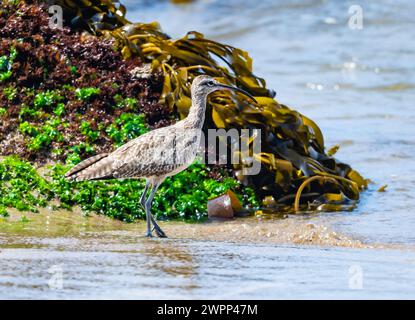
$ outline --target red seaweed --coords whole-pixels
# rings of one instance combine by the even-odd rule
[[[145,115],[147,124],[151,129],[171,124],[175,119],[169,108],[159,102],[162,85],[162,75],[154,74],[139,78],[135,77],[133,69],[144,66],[139,58],[124,60],[119,52],[115,50],[113,42],[88,35],[67,28],[53,29],[49,27],[49,17],[44,6],[20,3],[17,11],[11,6],[4,6],[0,14],[0,56],[9,56],[14,49],[17,54],[11,67],[12,74],[9,79],[0,83],[0,107],[5,107],[6,113],[0,117],[0,155],[16,154],[23,158],[40,164],[52,161],[65,160],[72,147],[89,142],[79,128],[84,121],[90,123],[91,129],[99,131],[99,136],[93,141],[94,149],[91,153],[107,152],[113,150],[113,143],[104,130],[122,114],[127,112]],[[35,127],[39,127],[52,116],[57,103],[44,106],[41,110],[36,110],[33,103],[37,93],[53,92],[60,97],[58,103],[63,103],[65,111],[60,117],[60,124],[58,128],[62,138],[39,150],[30,150],[27,141],[28,137],[19,131],[19,125],[24,121]],[[76,96],[76,88],[96,88],[100,92],[89,99],[83,100]],[[137,104],[117,107],[118,99],[136,98]],[[42,111],[35,116],[27,114],[21,116],[24,107],[34,112]]]

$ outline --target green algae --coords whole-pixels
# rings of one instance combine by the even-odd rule
[[[145,123],[145,117],[141,114],[123,113],[120,117],[116,119],[114,123],[110,125],[105,129],[108,135],[113,141],[116,146],[120,146],[128,141],[148,132],[148,129]]]
[[[91,88],[78,88],[75,90],[75,94],[78,99],[83,100],[88,100],[92,97],[97,96],[100,94],[100,89],[98,88],[93,88],[89,87]]]
[[[10,47],[10,51],[9,55],[6,55],[0,56],[0,83],[3,82],[7,81],[12,75],[12,66],[17,55],[17,53],[16,49],[12,47],[11,49]]]
[[[7,208],[15,208],[21,211],[27,211],[38,212],[38,207],[64,208],[69,209],[75,206],[80,206],[84,212],[95,212],[128,222],[144,217],[145,213],[138,203],[144,187],[144,181],[134,180],[118,180],[83,182],[69,182],[63,176],[70,166],[58,164],[42,168],[42,175],[28,162],[15,157],[5,157],[0,163],[0,215],[7,216]],[[208,200],[221,194],[230,189],[234,190],[245,205],[259,205],[252,189],[246,188],[242,194],[240,184],[232,178],[226,178],[220,182],[208,177],[209,168],[199,163],[194,163],[188,170],[166,180],[155,197],[153,213],[160,219],[202,220],[206,218],[207,204]]]

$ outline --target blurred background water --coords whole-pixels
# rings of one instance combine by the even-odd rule
[[[169,1],[125,0],[129,19],[138,22],[158,21],[164,31],[174,38],[180,37],[193,30],[204,33],[206,37],[247,50],[254,60],[254,70],[257,75],[266,79],[269,87],[277,91],[277,99],[315,120],[323,131],[327,146],[341,145],[337,157],[352,166],[374,182],[363,195],[357,209],[351,212],[331,213],[289,218],[330,226],[342,233],[370,244],[400,244],[404,249],[366,249],[270,244],[247,244],[237,240],[229,242],[188,239],[169,239],[165,241],[146,241],[135,231],[122,233],[88,232],[82,222],[78,231],[64,229],[58,234],[48,233],[48,229],[26,235],[20,231],[0,231],[0,298],[124,298],[161,299],[198,298],[272,298],[415,298],[415,213],[413,208],[415,193],[415,26],[415,1],[373,1],[283,0],[277,1],[201,0],[179,5]],[[54,265],[63,266],[64,289],[52,290],[48,285],[51,275],[47,270]],[[359,4],[363,11],[363,27],[360,31],[349,28],[349,7]],[[387,191],[383,194],[375,190],[388,183]]]

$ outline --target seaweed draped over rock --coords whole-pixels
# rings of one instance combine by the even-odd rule
[[[235,177],[254,187],[258,195],[265,199],[265,203],[274,206],[280,204],[293,205],[298,210],[300,202],[313,202],[314,208],[320,205],[329,210],[340,210],[343,205],[359,199],[359,194],[367,185],[367,181],[348,165],[337,161],[333,156],[334,150],[326,151],[323,135],[316,123],[298,112],[278,102],[275,98],[275,93],[267,88],[265,80],[254,75],[252,71],[252,60],[245,51],[207,39],[201,33],[191,32],[179,39],[172,39],[161,31],[158,23],[132,23],[125,18],[126,8],[117,1],[103,0],[52,0],[47,3],[60,5],[63,9],[65,23],[72,28],[86,31],[99,37],[113,41],[126,61],[133,61],[138,58],[143,62],[150,64],[154,73],[163,73],[163,86],[160,97],[160,103],[179,113],[181,117],[186,116],[190,106],[190,85],[194,77],[201,74],[207,74],[215,77],[221,82],[237,86],[249,92],[256,97],[258,103],[247,102],[241,95],[219,92],[210,96],[206,128],[261,129],[261,154],[255,155],[261,162],[261,174],[244,177],[241,173],[242,165],[251,162],[241,158],[241,165],[234,166]]]

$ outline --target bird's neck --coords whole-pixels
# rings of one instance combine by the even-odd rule
[[[205,118],[206,106],[207,99],[205,95],[192,94],[192,105],[190,108],[189,113],[186,119],[186,121],[189,127],[197,129],[201,129],[203,126]]]

